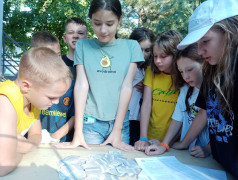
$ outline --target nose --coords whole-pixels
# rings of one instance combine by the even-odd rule
[[[188,80],[189,78],[189,74],[186,72],[184,72],[183,75],[185,80]]]
[[[79,38],[79,35],[76,31],[73,35],[73,38]]]
[[[106,33],[106,26],[104,24],[102,25],[100,30],[102,34]]]
[[[155,64],[160,64],[162,62],[161,59],[162,58],[156,57],[154,59]]]
[[[199,55],[203,55],[204,51],[204,50],[201,44],[200,43],[196,44],[199,45],[197,47],[197,51]]]

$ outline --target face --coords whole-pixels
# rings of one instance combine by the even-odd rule
[[[154,62],[158,69],[163,72],[169,74],[171,73],[172,64],[173,60],[173,56],[172,55],[168,55],[166,54],[155,44],[153,48]]]
[[[41,87],[32,85],[27,95],[27,98],[29,102],[38,108],[42,110],[45,110],[52,106],[54,104],[58,104],[59,102],[59,98],[66,93],[67,89],[69,88],[67,84],[63,82],[58,82],[52,85],[43,86]]]
[[[149,60],[150,55],[151,57],[152,52],[151,48],[152,44],[150,40],[148,39],[146,40],[144,40],[139,43],[143,53],[144,57],[144,58],[146,61]]]
[[[199,63],[190,59],[190,58],[185,57],[181,57],[178,61],[177,59],[177,65],[178,69],[182,76],[185,82],[189,84],[190,86],[200,88],[202,81],[202,64]]]
[[[204,60],[208,62],[211,65],[217,65],[222,55],[223,46],[224,42],[224,35],[220,32],[212,30],[210,30],[197,42],[198,46],[198,54],[203,56]]]
[[[42,47],[46,47],[52,50],[56,53],[61,57],[61,51],[59,43],[55,43],[51,44],[47,44]]]
[[[63,37],[65,44],[66,42],[73,51],[75,48],[76,42],[81,39],[87,38],[87,27],[85,25],[81,25],[76,23],[69,23],[66,27],[66,33]]]
[[[104,10],[99,10],[93,14],[92,15],[92,26],[93,30],[97,37],[99,41],[104,43],[108,43],[112,42],[116,40],[115,36],[117,31],[117,28],[121,21],[121,17],[119,20],[118,18],[112,11]]]

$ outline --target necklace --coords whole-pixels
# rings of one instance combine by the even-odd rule
[[[102,57],[100,61],[100,65],[104,68],[110,67],[112,65],[111,58],[112,60],[113,56],[108,56],[110,55],[106,52],[99,46],[99,49],[102,55]]]

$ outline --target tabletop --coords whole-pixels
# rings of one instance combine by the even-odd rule
[[[91,150],[83,149],[85,148],[80,147],[73,149],[57,149],[51,145],[47,144],[41,144],[38,148],[31,152],[23,156],[23,158],[17,169],[12,172],[6,176],[0,178],[3,180],[13,180],[17,179],[32,180],[55,180],[60,179],[56,170],[58,161],[68,156],[75,155],[84,158],[88,157],[91,154],[108,154],[109,151],[113,151],[118,150],[108,145],[101,147],[98,145],[91,145]],[[205,158],[196,158],[190,155],[187,150],[178,150],[170,149],[169,151],[159,156],[176,156],[177,159],[183,163],[193,165],[214,169],[223,170],[220,164],[219,164],[213,159],[209,157]],[[122,155],[128,159],[141,158],[145,158],[149,157],[144,152],[136,151],[132,151],[126,152],[122,151]],[[227,174],[228,180],[233,180],[232,176],[228,173]]]

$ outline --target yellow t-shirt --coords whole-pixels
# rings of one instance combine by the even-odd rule
[[[23,109],[24,106],[23,101],[23,96],[19,88],[14,82],[15,81],[6,80],[8,81],[1,82],[0,85],[0,94],[7,96],[9,100],[10,100],[16,111],[17,115],[17,134],[20,134],[24,136],[28,131],[30,128],[34,123],[40,114],[40,110],[31,104],[31,112],[29,116],[25,114],[24,110]]]
[[[162,72],[153,74],[151,70],[151,69],[150,65],[145,72],[144,84],[147,86],[152,88],[152,109],[149,122],[148,131],[148,138],[151,139],[157,138],[155,139],[163,140],[164,137],[171,122],[171,117],[175,108],[177,100],[179,93],[179,91],[175,91],[173,87],[170,90],[171,82],[172,84],[171,76]]]

